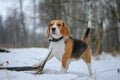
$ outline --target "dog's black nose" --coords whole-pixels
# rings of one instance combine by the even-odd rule
[[[52,28],[52,31],[55,31],[56,29],[57,28]]]

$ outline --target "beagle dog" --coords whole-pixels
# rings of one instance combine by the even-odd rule
[[[60,62],[61,60],[61,72],[63,72],[67,71],[68,68],[71,61],[78,60],[81,58],[85,61],[88,67],[89,73],[89,75],[92,75],[91,64],[91,60],[90,49],[86,42],[88,38],[89,33],[90,31],[91,23],[89,20],[87,30],[85,34],[85,35],[82,40],[72,38],[71,36],[70,38],[70,31],[68,27],[64,21],[60,20],[53,20],[49,22],[47,32],[47,37],[50,42],[49,50],[53,49],[52,50],[52,52],[48,59],[49,61],[54,55]],[[45,60],[41,61],[44,62],[44,61]]]

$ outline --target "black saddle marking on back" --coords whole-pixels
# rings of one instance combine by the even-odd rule
[[[79,58],[87,48],[87,44],[81,40],[71,38],[73,39],[73,46],[72,57],[75,58]]]

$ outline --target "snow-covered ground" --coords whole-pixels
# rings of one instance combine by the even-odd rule
[[[94,76],[88,76],[88,70],[86,65],[83,60],[79,60],[71,63],[69,68],[67,72],[63,74],[61,73],[60,72],[61,63],[55,58],[54,58],[47,62],[44,69],[44,74],[38,75],[31,74],[35,72],[35,71],[28,72],[24,71],[19,72],[17,71],[0,70],[0,80],[120,80],[120,74],[118,74],[117,69],[120,68],[120,56],[114,57],[110,55],[104,53],[100,56],[100,60],[96,60],[93,56],[92,61],[92,67]],[[0,64],[3,63],[3,66],[13,66],[11,67],[18,66],[30,66],[37,63],[43,59],[48,53],[48,49],[42,48],[18,48],[20,49],[14,48],[16,49],[8,49],[12,52],[8,53],[0,53]],[[10,64],[5,63],[7,60],[9,63]]]

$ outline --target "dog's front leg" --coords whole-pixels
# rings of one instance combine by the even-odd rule
[[[69,65],[71,61],[68,57],[65,56],[67,55],[63,55],[62,59],[62,63],[60,64],[62,64],[61,69],[61,73],[64,73],[68,70],[69,66]]]

